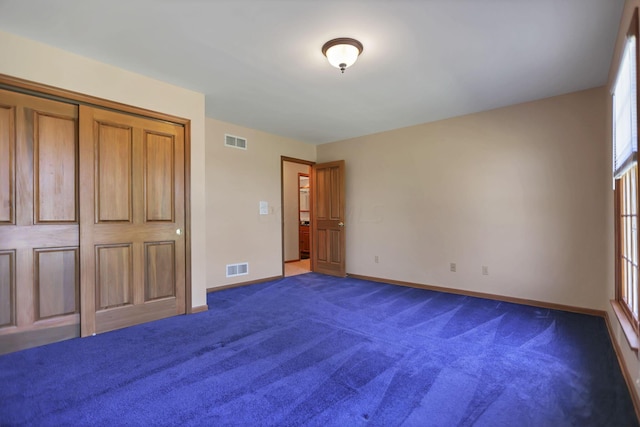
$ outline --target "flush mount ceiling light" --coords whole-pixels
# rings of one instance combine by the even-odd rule
[[[336,38],[325,43],[322,48],[322,52],[327,58],[330,64],[339,69],[344,73],[345,69],[354,64],[363,50],[363,44],[356,40],[351,38]]]

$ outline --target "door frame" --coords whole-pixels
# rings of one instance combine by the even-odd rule
[[[81,105],[85,105],[128,114],[156,120],[169,122],[181,125],[184,129],[184,163],[185,227],[185,313],[190,314],[194,312],[192,305],[191,258],[191,144],[191,120],[109,100],[59,88],[11,76],[0,73],[0,88],[43,98]]]
[[[281,156],[281,210],[281,257],[281,276],[284,277],[285,275],[285,247],[284,224],[284,163],[286,162],[302,164],[307,166],[312,167],[316,164],[316,162],[295,158],[285,156]],[[310,229],[310,246],[313,241],[313,236]],[[312,216],[314,212],[310,211],[310,216]],[[313,272],[313,266],[311,270]]]

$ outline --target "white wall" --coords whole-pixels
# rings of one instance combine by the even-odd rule
[[[204,95],[162,82],[77,55],[37,42],[0,31],[0,73],[52,86],[184,118],[191,120],[191,200],[192,306],[197,307],[206,305],[206,258],[205,177],[205,161]]]
[[[208,118],[206,122],[206,162],[207,172],[206,183],[207,205],[207,239],[208,243],[207,262],[208,267],[207,284],[209,288],[283,275],[282,215],[281,202],[281,155],[315,162],[317,146]],[[226,264],[249,262],[249,275],[225,278]],[[225,133],[246,138],[248,147],[247,151],[223,146]],[[259,201],[266,201],[269,205],[269,215],[259,215]]]
[[[342,159],[346,160],[346,204],[347,273],[357,274],[602,310],[609,306],[606,295],[607,219],[606,208],[611,190],[610,183],[603,179],[610,164],[603,154],[603,143],[606,139],[606,91],[599,88],[562,96],[319,146],[318,162]],[[450,262],[457,263],[457,273],[449,272]],[[482,275],[482,266],[488,266],[489,276]]]
[[[300,219],[298,206],[299,202],[299,173],[310,174],[310,168],[308,165],[291,162],[283,162],[283,193],[284,204],[283,209],[284,249],[285,253],[284,257],[285,261],[297,260],[300,258],[299,247],[299,229]]]

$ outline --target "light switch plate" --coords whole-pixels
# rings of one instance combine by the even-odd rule
[[[267,201],[260,201],[259,204],[259,211],[260,215],[266,215],[269,213],[268,209],[269,209]]]

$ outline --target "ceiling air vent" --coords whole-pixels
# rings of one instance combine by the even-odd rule
[[[248,274],[248,263],[244,262],[246,263],[232,264],[226,265],[226,277],[233,277],[237,276],[246,275]]]
[[[225,134],[225,146],[237,148],[246,150],[247,148],[247,140],[244,138],[239,137],[227,134]]]

